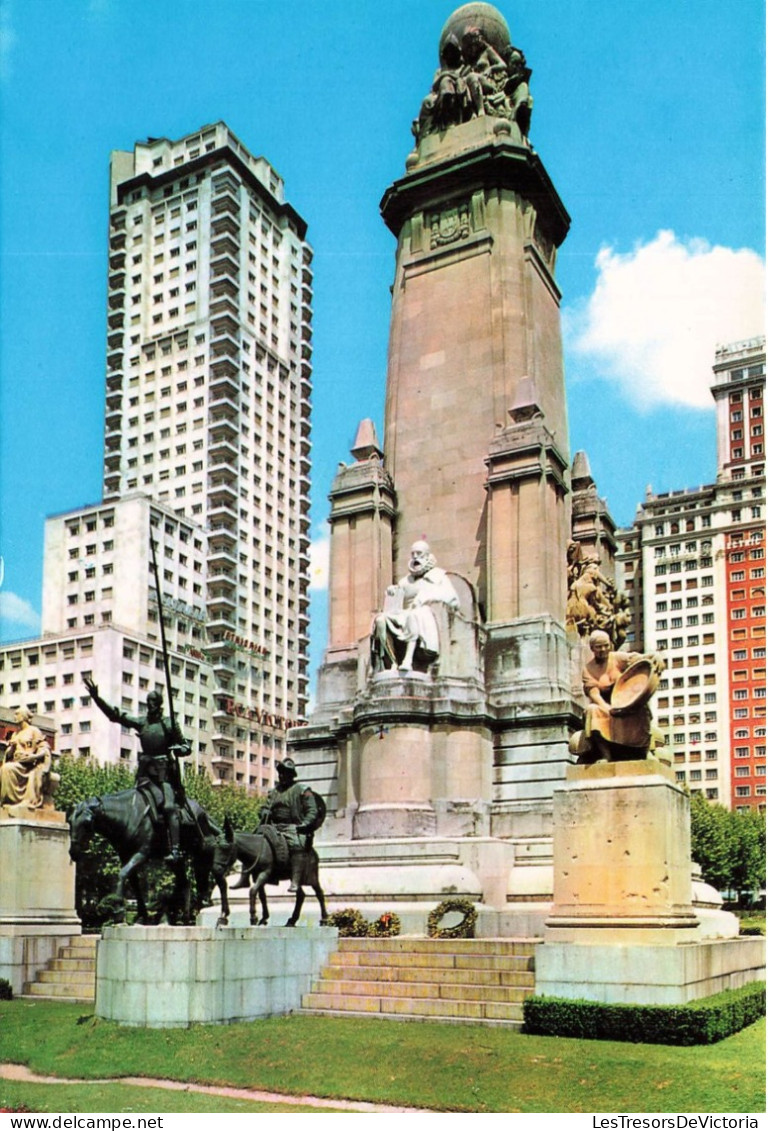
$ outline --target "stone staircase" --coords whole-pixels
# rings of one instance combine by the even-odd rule
[[[93,1003],[95,996],[96,948],[98,936],[80,936],[73,939],[70,944],[61,947],[56,958],[49,960],[44,970],[40,971],[35,981],[25,984],[22,996]]]
[[[303,999],[301,1013],[346,1016],[377,1016],[391,1019],[469,1022],[520,1027],[523,1019],[523,1000],[534,993],[534,967],[535,941],[506,939],[452,940],[396,937],[388,939],[341,938],[339,947]]]

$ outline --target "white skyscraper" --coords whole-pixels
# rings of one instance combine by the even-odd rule
[[[138,143],[132,152],[114,152],[111,161],[104,491],[102,503],[47,520],[42,640],[3,647],[0,661],[20,678],[0,681],[0,705],[30,705],[53,718],[61,735],[59,747],[112,759],[134,755],[137,740],[97,721],[101,716],[83,694],[63,695],[58,683],[80,683],[84,671],[91,672],[104,697],[138,713],[151,686],[162,686],[157,605],[149,556],[150,521],[156,537],[177,717],[193,743],[196,761],[210,765],[214,776],[264,790],[272,781],[274,760],[284,753],[286,730],[305,715],[307,696],[312,257],[303,220],[285,200],[282,180],[265,159],[253,157],[221,121],[174,142],[164,138]],[[61,659],[37,678],[27,671],[65,647],[77,657],[85,639],[84,670],[59,671]]]

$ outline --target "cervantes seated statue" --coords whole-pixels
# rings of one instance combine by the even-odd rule
[[[395,668],[405,674],[415,670],[424,672],[440,655],[440,644],[437,620],[431,605],[444,605],[456,611],[459,607],[459,597],[445,570],[439,569],[426,541],[417,541],[412,545],[408,574],[396,584],[388,587],[385,610],[375,616],[371,634],[371,665],[374,673]]]

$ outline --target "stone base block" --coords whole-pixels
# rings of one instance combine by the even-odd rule
[[[145,927],[107,927],[97,948],[96,997],[95,1015],[124,1025],[152,1028],[177,1028],[199,1023],[228,1023],[286,1014],[300,1007],[301,1000],[337,945],[338,933],[335,928]]]
[[[711,940],[679,945],[584,945],[546,941],[536,950],[536,994],[609,1003],[654,1004],[682,1004],[765,978],[765,940],[760,938],[734,939]]]
[[[59,948],[81,933],[81,926],[74,907],[75,868],[68,858],[69,830],[63,814],[52,810],[30,810],[17,806],[23,815],[14,817],[7,807],[0,810],[0,960],[0,977],[9,981],[15,994],[21,993],[25,983],[33,981],[51,958],[55,957]]]
[[[48,820],[32,812],[25,818],[10,819],[6,815],[0,824],[0,925],[4,922],[33,924],[52,921],[77,922],[74,910],[75,868],[69,858],[69,827],[60,820]]]

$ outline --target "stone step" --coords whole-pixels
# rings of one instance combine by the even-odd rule
[[[506,956],[495,956],[488,954],[455,953],[443,952],[438,953],[420,952],[406,953],[402,952],[370,951],[338,951],[336,958],[338,964],[351,968],[358,967],[385,966],[404,969],[420,968],[445,971],[456,970],[523,972],[533,969],[533,956],[512,955]]]
[[[68,944],[60,948],[57,956],[48,962],[45,969],[39,972],[35,982],[25,984],[22,996],[62,999],[84,1002],[94,1002],[95,992],[96,947],[98,936],[80,936]]]
[[[515,940],[440,940],[399,938],[391,939],[343,939],[302,1002],[302,1012],[339,1016],[371,1016],[403,1020],[432,1020],[521,1027],[523,1017],[523,1001],[534,993],[535,942]]]
[[[23,997],[38,997],[68,1000],[94,1002],[94,989],[84,986],[73,986],[68,984],[43,983],[39,982],[25,984]]]
[[[53,983],[62,985],[67,984],[95,987],[95,971],[79,970],[56,970],[46,969],[39,972],[37,982],[49,984]]]
[[[438,982],[409,982],[406,986],[399,982],[375,981],[327,980],[323,977],[313,983],[312,992],[317,993],[355,997],[359,996],[399,997],[406,995],[411,998],[428,999],[438,999],[457,1002],[474,1001],[521,1002],[530,994],[532,987],[511,987],[465,984],[442,985]]]
[[[421,966],[417,967],[406,966],[380,965],[371,963],[351,964],[339,961],[344,955],[335,955],[332,963],[323,968],[321,977],[337,981],[346,979],[371,980],[391,982],[436,982],[445,984],[464,983],[471,979],[474,984],[489,986],[509,986],[534,987],[534,972],[527,959],[525,968],[500,969],[450,968]]]
[[[63,957],[61,956],[50,961],[49,968],[56,970],[73,970],[71,971],[84,970],[91,971],[94,967],[94,958],[81,958]]]
[[[324,993],[311,993],[304,996],[301,1013],[330,1011],[346,1014],[356,1013],[407,1016],[423,1018],[469,1020],[478,1022],[487,1021],[506,1021],[522,1023],[522,1002],[461,1001],[453,1000],[423,999],[412,997],[389,997]]]
[[[510,956],[532,956],[535,952],[537,944],[531,940],[515,939],[438,939],[396,936],[391,938],[339,938],[339,949],[341,953],[360,951],[381,951],[391,955],[398,953],[412,954],[425,953],[432,955],[446,954],[486,955],[495,957]]]

